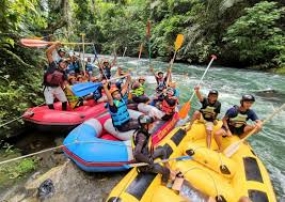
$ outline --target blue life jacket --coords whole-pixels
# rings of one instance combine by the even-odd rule
[[[123,123],[125,123],[130,120],[130,116],[128,110],[127,105],[124,100],[125,99],[120,99],[122,100],[114,100],[114,104],[117,108],[118,109],[116,113],[111,112],[111,110],[109,109],[114,127],[121,126],[122,126]]]
[[[123,96],[123,99],[126,105],[128,104],[128,92],[124,94],[126,95]]]
[[[90,74],[91,74],[92,77],[93,73],[95,66],[91,63],[87,63],[86,66],[86,71]]]
[[[66,73],[69,74],[75,74],[75,67],[73,63],[71,63],[67,66]]]

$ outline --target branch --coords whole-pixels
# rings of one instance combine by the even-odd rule
[[[24,62],[20,57],[11,51],[5,48],[1,47],[0,46],[0,51],[2,51],[8,55],[11,56],[12,60],[16,60],[24,67],[29,68],[33,68],[33,66]]]

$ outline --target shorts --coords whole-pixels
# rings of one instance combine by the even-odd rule
[[[212,121],[206,121],[203,116],[204,115],[201,115],[199,121],[200,122],[204,123],[206,127],[206,130],[211,131],[213,130],[213,127],[214,125]]]
[[[44,95],[46,102],[47,105],[53,104],[54,103],[54,99],[56,98],[60,101],[63,102],[67,102],[67,99],[65,94],[63,90],[60,86],[56,87],[54,87],[46,86],[44,89]]]
[[[145,103],[149,101],[150,99],[146,96],[145,95],[137,96],[133,95],[132,98],[132,100],[136,103]]]
[[[229,129],[233,135],[235,135],[239,136],[243,134],[244,133],[244,129],[246,125],[244,125],[242,126],[238,128],[237,128],[233,126],[229,126]],[[222,129],[224,129],[225,131],[226,132],[226,129],[224,125],[223,124]]]

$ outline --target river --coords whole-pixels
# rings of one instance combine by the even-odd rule
[[[275,109],[282,105],[285,101],[285,77],[283,76],[267,73],[254,71],[220,67],[213,64],[206,75],[201,85],[201,91],[206,94],[209,89],[215,89],[219,91],[219,99],[222,104],[222,111],[219,118],[222,118],[222,116],[229,107],[239,103],[241,95],[245,93],[252,93],[256,96],[256,101],[253,107],[260,119],[264,119]],[[285,111],[276,116],[273,120],[266,124],[263,129],[259,134],[249,138],[249,140],[255,152],[264,163],[269,171],[278,200],[279,201],[285,201],[285,173],[284,169],[285,159],[284,154],[285,136],[284,131]],[[205,66],[197,66],[175,63],[173,69],[173,80],[177,82],[177,87],[180,92],[180,104],[186,101],[191,97],[193,87],[199,83],[199,81],[205,70]],[[153,92],[155,84],[155,80],[148,70],[148,62],[144,60],[139,61],[129,58],[120,59],[119,65],[125,69],[129,69],[134,77],[145,75],[149,93]],[[155,71],[166,71],[168,64],[156,61],[152,61]],[[104,187],[109,187],[114,185],[114,180],[117,175],[114,175],[114,178],[107,174],[108,180],[104,181]],[[199,109],[200,105],[195,96],[191,104],[192,105],[190,116],[194,110]],[[266,93],[260,92],[268,89],[275,90],[270,93]],[[25,141],[29,141],[28,137]]]
[[[222,104],[222,110],[219,118],[222,118],[223,115],[228,108],[234,105],[238,105],[242,94],[247,93],[252,93],[255,95],[256,101],[253,107],[260,119],[265,119],[275,109],[281,106],[285,101],[285,77],[278,75],[269,73],[231,68],[218,67],[214,64],[209,70],[201,84],[201,91],[205,94],[210,89],[215,89],[219,91],[219,99]],[[255,152],[263,162],[269,171],[278,200],[279,201],[285,201],[285,171],[284,167],[285,163],[284,149],[285,141],[285,124],[285,110],[274,118],[269,123],[265,124],[263,130],[259,134],[249,138],[249,140]],[[173,78],[177,83],[177,87],[180,92],[180,102],[183,103],[189,99],[191,95],[193,87],[198,84],[201,77],[206,69],[205,66],[197,66],[181,64],[174,64],[173,71]],[[144,65],[139,67],[134,67],[131,68],[135,74],[148,74],[148,67]],[[166,71],[167,64],[159,62],[153,62],[153,65],[156,71],[161,70]],[[199,109],[200,104],[194,96],[190,116],[194,110]],[[147,81],[154,83],[156,82],[152,76],[147,76]],[[274,93],[264,93],[259,91],[269,90],[275,89]],[[136,62],[129,62],[135,66]]]

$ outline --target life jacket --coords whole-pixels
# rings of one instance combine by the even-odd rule
[[[58,69],[56,69],[52,72],[48,72],[48,71],[46,72],[44,77],[45,79],[45,85],[50,86],[56,86],[54,87],[62,85],[64,80],[63,81],[64,74],[65,73]]]
[[[91,63],[87,63],[86,66],[86,71],[89,72],[93,72],[94,68],[94,65]]]
[[[111,77],[111,68],[109,67],[103,67],[105,68],[101,68],[101,71],[103,75],[103,77],[107,77],[107,79],[110,79]]]
[[[68,65],[67,68],[66,72],[69,74],[74,74],[75,72],[75,67],[72,63]]]
[[[236,112],[235,116],[230,118],[229,117],[228,124],[228,125],[233,126],[236,128],[239,128],[246,124],[246,123],[249,119],[248,114],[249,114],[251,110],[247,110],[247,111],[242,113],[239,111],[239,107],[235,105],[236,106],[232,106],[235,108]]]
[[[64,89],[66,96],[66,97],[68,101],[69,105],[71,108],[75,108],[76,106],[79,102],[79,98],[73,94],[74,93],[67,88]]]
[[[200,111],[202,114],[204,119],[208,121],[214,121],[212,117],[214,117],[216,114],[215,110],[220,106],[220,102],[218,101],[217,100],[214,104],[210,104],[206,98],[206,104],[203,104],[203,105],[200,110]]]
[[[115,100],[113,101],[115,106],[117,107],[117,112],[115,113],[113,112],[109,109],[114,127],[119,126],[120,126],[124,123],[130,120],[130,118],[128,110],[127,105],[124,99],[120,99],[122,100]]]
[[[172,106],[170,106],[165,97],[164,99],[163,99],[160,106],[161,111],[162,111],[167,115],[173,115],[175,112],[175,110],[177,102],[178,101],[176,97],[168,97],[168,99],[171,99],[175,101],[175,104]]]
[[[146,140],[143,144],[142,151],[144,155],[148,155],[152,152],[153,152],[154,149],[153,148],[151,138],[151,137],[150,133],[148,137],[145,133],[145,132],[140,129],[138,129],[134,132],[134,136],[133,134],[131,144],[132,145],[132,149],[134,150],[138,143],[138,134],[141,133],[139,134],[144,134],[146,138]]]
[[[129,98],[129,93],[127,91],[124,96],[123,94],[123,99],[126,105],[128,104]]]
[[[143,85],[140,84],[140,87],[136,88],[137,89],[132,90],[132,94],[135,96],[140,96],[144,95],[144,89]]]
[[[163,91],[166,87],[166,85],[165,78],[160,78],[162,79],[156,78],[157,82],[157,86],[156,91],[159,92]]]

